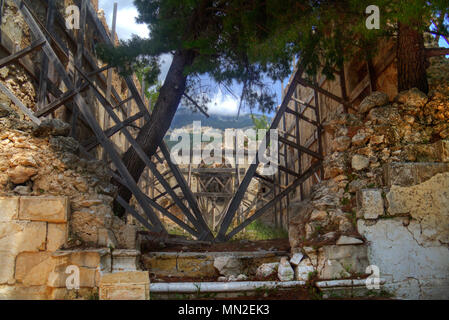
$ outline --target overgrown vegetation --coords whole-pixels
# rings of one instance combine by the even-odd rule
[[[236,240],[240,240],[244,239],[249,240],[262,240],[279,239],[288,238],[288,232],[281,228],[272,227],[265,224],[258,220],[257,220],[248,225],[245,231],[238,234],[233,238]]]

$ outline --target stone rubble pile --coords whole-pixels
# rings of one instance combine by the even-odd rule
[[[70,233],[68,243],[64,244],[65,248],[80,246],[97,247],[108,247],[136,249],[136,230],[134,226],[129,225],[114,215],[112,205],[116,191],[116,187],[110,183],[111,178],[102,162],[94,160],[89,160],[79,157],[79,143],[69,136],[70,126],[60,120],[55,119],[45,120],[38,126],[31,122],[23,120],[23,116],[13,107],[8,100],[0,101],[0,196],[69,196],[70,208]]]

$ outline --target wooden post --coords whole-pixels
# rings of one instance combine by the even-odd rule
[[[112,38],[111,36],[112,45],[115,46],[116,25],[117,13],[117,2],[114,2],[113,12],[112,31]],[[112,69],[108,69],[107,76],[107,83],[106,98],[109,102],[111,98],[112,84]],[[106,112],[104,114],[104,129],[107,129],[109,122],[109,118]]]

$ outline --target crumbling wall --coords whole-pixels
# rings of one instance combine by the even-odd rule
[[[324,159],[325,180],[315,185],[309,199],[294,203],[294,213],[289,226],[289,237],[293,253],[300,252],[306,256],[296,268],[297,280],[305,280],[312,271],[321,279],[335,279],[351,277],[364,277],[368,264],[379,267],[380,275],[386,282],[383,288],[400,298],[429,298],[448,299],[449,277],[449,227],[448,223],[449,179],[449,144],[447,133],[449,123],[447,82],[439,83],[428,96],[415,89],[399,93],[392,101],[386,93],[375,92],[360,103],[358,113],[337,115],[323,124],[324,130],[332,137],[329,155]]]

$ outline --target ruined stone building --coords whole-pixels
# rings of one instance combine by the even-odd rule
[[[311,286],[321,293],[320,297],[342,295],[353,297],[385,294],[402,299],[449,299],[449,80],[449,64],[446,58],[432,58],[428,69],[431,91],[427,95],[415,89],[397,93],[394,43],[381,43],[373,60],[355,59],[345,63],[343,70],[335,70],[335,80],[328,80],[322,74],[314,78],[303,75],[301,63],[296,64],[282,103],[273,121],[279,133],[279,166],[276,175],[263,178],[257,165],[240,168],[230,165],[218,168],[175,166],[170,162],[164,143],[152,159],[147,159],[146,170],[139,181],[132,181],[119,160],[149,116],[148,105],[136,76],[122,76],[95,57],[95,44],[114,40],[96,1],[7,0],[1,9],[0,84],[0,299],[73,299],[80,298],[121,299],[149,299],[150,291],[171,297],[181,290],[172,278],[199,280],[183,284],[186,292],[193,295],[204,289],[221,285],[233,294],[261,289],[248,280],[255,280],[284,289]],[[208,252],[214,241],[228,241],[257,219],[288,230],[290,250],[259,250],[254,246],[244,252]],[[163,248],[172,239],[162,231],[169,222],[181,227],[197,242],[207,247],[206,252],[188,252],[188,247],[178,247],[175,252],[141,252],[150,238]],[[81,29],[71,31],[65,27],[64,9],[72,3],[81,7]],[[118,197],[113,179],[131,188],[133,197],[129,205]],[[75,289],[66,284],[72,266],[79,272],[79,283]],[[125,206],[129,219],[117,217],[113,207],[114,200]],[[174,236],[176,240],[190,244],[184,237]],[[150,283],[150,275],[160,282]],[[374,286],[367,288],[366,277]],[[205,278],[211,280],[209,284],[200,283]],[[217,199],[225,192],[225,201]]]

